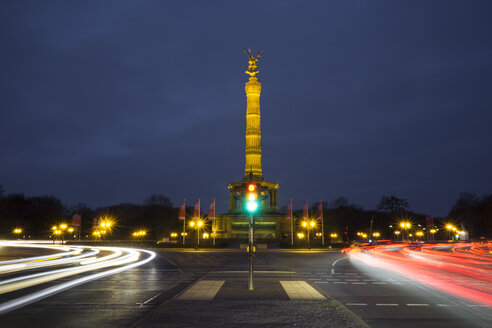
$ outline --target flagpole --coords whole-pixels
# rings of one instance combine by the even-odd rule
[[[213,202],[214,204],[214,213],[212,225],[213,235],[213,245],[215,246],[216,231],[215,222],[215,197]]]
[[[321,225],[322,241],[322,245],[324,248],[325,244],[324,227],[324,217],[323,213],[322,200],[320,200],[320,207],[321,221]]]
[[[292,197],[290,200],[290,213],[289,213],[291,221],[291,245],[293,248],[294,244],[294,237],[293,230],[294,232],[293,226],[294,226],[293,222],[294,218],[292,214]]]
[[[183,233],[182,231],[183,239],[183,247],[185,244],[185,234],[186,220],[183,220]]]

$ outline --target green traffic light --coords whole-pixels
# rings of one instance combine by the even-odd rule
[[[255,201],[248,201],[247,204],[247,210],[252,213],[256,211],[258,207],[258,203]]]

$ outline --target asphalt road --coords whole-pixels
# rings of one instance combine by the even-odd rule
[[[346,327],[350,326],[393,327],[492,327],[492,315],[490,307],[484,307],[435,291],[415,282],[384,271],[371,269],[352,262],[346,255],[339,252],[295,252],[275,250],[257,252],[255,256],[255,291],[247,291],[247,253],[239,250],[229,251],[156,250],[157,258],[142,266],[72,288],[0,316],[1,327],[188,327],[192,326],[237,327]],[[224,281],[223,285],[211,301],[180,301],[177,297],[201,280]],[[292,301],[279,283],[288,280],[304,281],[326,297],[325,301]],[[10,297],[8,293],[0,296],[0,301]],[[4,249],[0,249],[0,259],[3,255]],[[30,287],[22,293],[30,293]],[[74,279],[70,277],[60,281]]]

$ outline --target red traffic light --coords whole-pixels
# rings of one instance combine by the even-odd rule
[[[248,190],[249,192],[253,192],[257,189],[257,185],[255,184],[249,184],[248,186]]]

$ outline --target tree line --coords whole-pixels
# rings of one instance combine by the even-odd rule
[[[6,194],[0,184],[0,238],[11,238],[13,229],[20,226],[23,230],[23,237],[32,239],[49,238],[52,226],[64,222],[70,224],[73,214],[77,213],[82,216],[81,238],[91,238],[93,227],[93,219],[103,215],[114,216],[116,223],[110,238],[119,239],[129,239],[134,230],[146,230],[148,239],[159,240],[169,236],[171,232],[181,232],[183,223],[177,220],[179,210],[166,196],[157,194],[149,196],[142,204],[125,203],[92,209],[85,204],[66,206],[55,196],[39,196],[29,197],[22,194]],[[372,223],[372,231],[379,231],[386,240],[394,237],[392,234],[401,220],[411,221],[416,230],[427,227],[426,214],[413,212],[407,200],[393,196],[383,196],[374,209],[368,211],[358,204],[350,203],[346,197],[339,197],[330,202],[323,203],[323,219],[325,232],[338,232],[346,242],[357,238],[357,232],[369,232]],[[445,223],[451,222],[463,230],[467,230],[472,238],[492,238],[492,195],[479,196],[471,193],[462,193],[451,208],[448,217],[434,218],[435,227],[441,228]],[[313,204],[309,211],[313,216],[317,216],[318,204]],[[296,218],[302,217],[302,208],[293,211]],[[436,239],[446,239],[445,232],[441,229],[441,235],[436,236]],[[286,207],[282,207],[279,212],[286,213]],[[192,213],[192,207],[188,207],[186,213]]]

